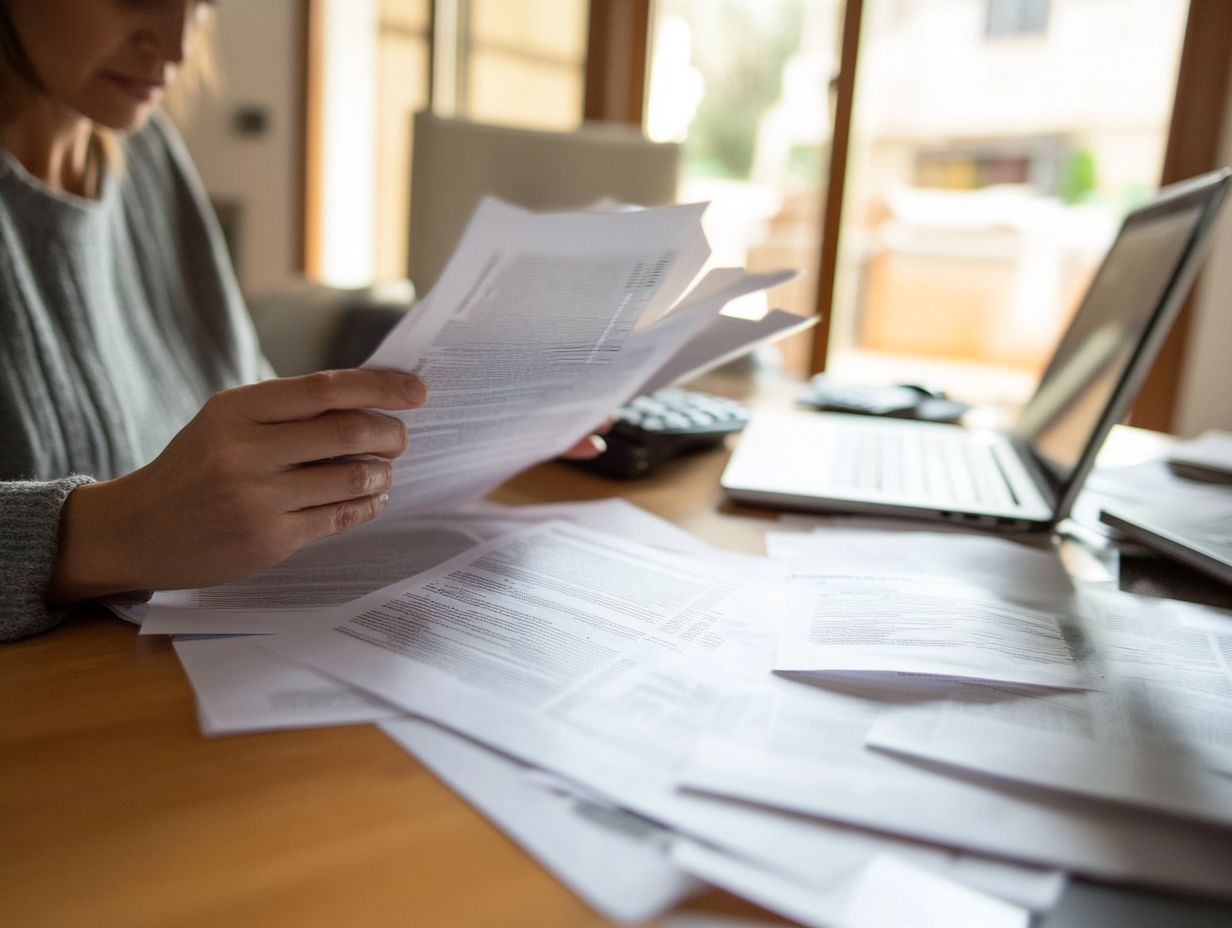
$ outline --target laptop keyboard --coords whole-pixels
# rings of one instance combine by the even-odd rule
[[[1016,501],[991,446],[958,431],[939,430],[937,434],[903,430],[852,429],[844,430],[840,440],[835,443],[831,464],[831,478],[834,486],[843,491],[898,497],[924,497],[931,506],[955,505],[1012,508]]]

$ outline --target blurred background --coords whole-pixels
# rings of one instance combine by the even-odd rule
[[[226,224],[245,290],[256,295],[304,278],[346,288],[407,278],[414,115],[418,110],[495,125],[569,133],[597,122],[633,125],[651,140],[681,145],[677,194],[682,201],[709,200],[707,231],[720,261],[760,269],[795,266],[807,273],[769,296],[771,304],[803,314],[823,313],[823,325],[783,347],[785,365],[802,374],[824,369],[856,382],[928,382],[966,401],[1009,409],[1024,401],[1125,213],[1165,182],[1232,161],[1232,4],[1217,0],[329,0],[252,0],[220,7],[216,43],[223,85],[197,103],[185,123],[186,138]],[[1225,359],[1232,346],[1232,234],[1225,223],[1186,320],[1162,357],[1134,416],[1137,423],[1190,435],[1208,427],[1232,428],[1232,378]]]

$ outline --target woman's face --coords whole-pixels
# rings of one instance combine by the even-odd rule
[[[205,0],[6,0],[14,28],[47,97],[52,102],[99,125],[120,131],[131,131],[142,124],[183,61],[195,29],[208,4]]]

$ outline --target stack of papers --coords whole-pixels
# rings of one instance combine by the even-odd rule
[[[224,587],[157,595],[144,611],[124,610],[148,634],[173,634],[207,735],[374,721],[601,913],[629,923],[656,916],[707,884],[723,887],[806,924],[834,928],[964,924],[1016,928],[1057,901],[1066,870],[1226,896],[1232,892],[1227,785],[1230,721],[1229,642],[1127,598],[1095,596],[1070,584],[1054,553],[973,534],[832,529],[770,536],[768,558],[723,552],[620,500],[511,509],[475,501],[526,464],[557,453],[680,356],[694,369],[698,344],[727,299],[784,278],[714,270],[681,298],[706,256],[695,207],[603,215],[540,216],[485,203],[428,304],[393,332],[371,363],[419,371],[431,389],[428,407],[405,414],[413,449],[399,461],[391,503],[376,522],[304,550],[281,566]],[[1116,764],[1124,775],[1101,782],[1099,773]]]
[[[1232,433],[1215,430],[1209,430],[1196,438],[1176,445],[1170,451],[1167,458],[1167,464],[1175,473],[1196,479],[1227,483],[1232,482]]]

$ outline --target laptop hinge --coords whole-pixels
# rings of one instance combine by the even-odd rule
[[[1012,433],[1008,433],[1007,437],[1017,453],[1019,459],[1047,505],[1055,514],[1064,489],[1063,485],[1040,458],[1028,441]]]

